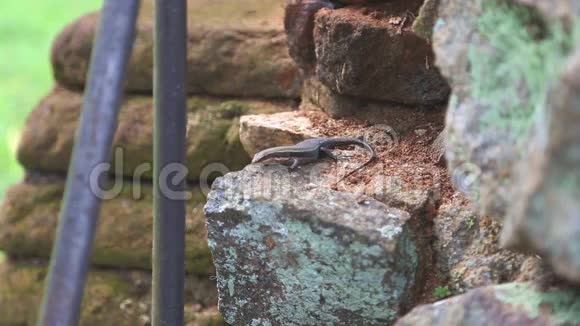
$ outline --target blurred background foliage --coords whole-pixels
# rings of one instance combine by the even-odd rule
[[[0,4],[0,201],[8,185],[18,181],[22,176],[22,170],[15,158],[15,151],[18,144],[19,134],[27,115],[41,98],[49,91],[53,84],[52,72],[50,66],[50,49],[52,41],[63,27],[82,14],[98,9],[103,0],[2,0]]]

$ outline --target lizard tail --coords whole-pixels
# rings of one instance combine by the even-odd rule
[[[351,171],[339,179],[334,185],[338,185],[341,182],[355,173],[361,170],[367,166],[369,164],[376,159],[376,156],[372,156],[369,160],[357,168]]]
[[[377,156],[375,150],[367,143],[363,141],[357,140],[350,140],[350,143],[359,145],[363,147],[368,150],[371,155],[369,159],[363,164],[357,168],[351,171],[339,179],[334,185],[335,186],[339,184],[341,182],[355,173],[361,170],[376,159]]]

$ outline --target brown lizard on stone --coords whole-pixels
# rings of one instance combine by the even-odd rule
[[[325,156],[330,157],[337,162],[337,158],[330,149],[338,146],[351,145],[357,145],[365,148],[371,155],[369,159],[363,164],[357,168],[351,171],[337,181],[335,185],[339,183],[351,175],[365,167],[377,157],[376,153],[372,146],[366,142],[355,138],[311,138],[294,145],[288,146],[282,146],[266,149],[256,154],[251,163],[256,163],[271,159],[288,159],[291,163],[290,169],[294,169],[300,165],[316,161]]]

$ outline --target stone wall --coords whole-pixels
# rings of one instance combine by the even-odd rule
[[[205,207],[210,245],[216,264],[221,311],[226,321],[234,325],[388,325],[397,323],[401,325],[580,325],[580,310],[575,267],[579,220],[577,170],[578,128],[558,126],[577,123],[576,64],[574,49],[577,40],[574,5],[569,1],[557,1],[555,15],[544,15],[545,5],[526,7],[515,1],[475,1],[430,0],[424,1],[343,1],[356,4],[337,9],[322,9],[316,14],[313,33],[316,61],[303,86],[301,111],[241,117],[241,142],[250,155],[269,147],[291,144],[312,137],[361,137],[373,145],[379,157],[365,169],[338,183],[341,177],[367,160],[364,150],[334,149],[338,162],[324,161],[292,171],[273,164],[254,165],[216,180]],[[534,115],[517,111],[529,107],[538,111],[533,137],[528,137],[525,120]],[[516,163],[523,166],[515,172],[526,176],[512,186],[512,174],[505,168]],[[560,17],[569,8],[565,27],[551,29],[554,17]],[[507,57],[503,45],[520,56]],[[500,216],[502,212],[514,210],[518,215]],[[534,145],[515,151],[517,145]]]
[[[578,250],[580,236],[578,160],[578,89],[578,6],[571,0],[556,1],[548,8],[543,1],[509,0],[341,1],[348,5],[337,9],[322,9],[315,14],[312,33],[316,58],[313,71],[300,72],[289,57],[282,25],[283,6],[276,0],[254,0],[232,3],[190,0],[190,12],[188,69],[189,83],[187,154],[192,199],[188,200],[186,317],[190,325],[226,324],[239,325],[580,325]],[[57,85],[29,116],[18,154],[21,162],[29,171],[27,178],[9,191],[0,212],[0,247],[8,253],[0,286],[0,323],[30,323],[34,318],[52,242],[78,115],[97,14],[90,14],[69,25],[56,40],[52,58]],[[110,177],[122,177],[117,197],[104,202],[83,309],[83,324],[147,324],[149,318],[151,225],[150,173],[142,173],[143,185],[131,181],[135,168],[152,160],[151,33],[150,1],[145,2],[114,147],[124,150],[112,160],[119,167]],[[293,144],[312,137],[359,137],[373,146],[378,158],[363,169],[341,181],[345,175],[365,162],[369,155],[363,149],[344,147],[332,149],[338,160],[325,159],[291,170],[279,164],[249,164],[251,156],[265,148]],[[217,179],[206,199],[197,183],[204,165],[221,161],[233,172]]]
[[[286,39],[282,26],[283,11],[277,0],[262,0],[226,3],[201,0],[189,0],[188,50],[187,161],[190,198],[187,205],[185,316],[188,325],[223,325],[223,320],[217,310],[217,295],[213,263],[207,244],[203,208],[205,197],[198,185],[199,174],[207,164],[219,162],[235,172],[251,162],[239,139],[240,117],[249,114],[264,114],[295,110],[301,87],[301,74],[287,54]],[[89,13],[66,26],[54,42],[51,59],[56,86],[35,107],[26,122],[18,150],[18,159],[27,171],[26,179],[9,189],[0,210],[0,247],[9,257],[0,263],[0,325],[34,325],[39,307],[63,194],[65,177],[68,169],[83,98],[83,90],[99,13]],[[114,140],[111,180],[118,189],[112,199],[103,201],[81,316],[81,325],[146,325],[150,324],[152,227],[153,204],[151,180],[153,154],[153,109],[152,86],[153,32],[152,1],[144,1],[138,21],[137,36],[130,63],[125,95]]]
[[[578,98],[580,69],[578,51],[580,42],[579,7],[577,2],[564,0],[550,2],[521,0],[505,1],[489,0],[469,1],[441,0],[433,35],[433,45],[437,58],[436,63],[453,88],[447,111],[446,156],[455,186],[470,199],[477,214],[490,216],[497,225],[496,234],[501,232],[499,242],[502,247],[536,255],[525,260],[521,265],[528,275],[522,275],[516,281],[530,281],[529,274],[544,275],[527,284],[514,283],[483,287],[434,305],[427,305],[415,309],[400,321],[399,325],[514,325],[519,324],[554,325],[580,325],[580,281],[580,225],[579,204],[580,184],[578,174],[580,144],[578,130],[580,102]],[[515,261],[503,259],[490,266],[486,274],[496,276]],[[459,270],[468,275],[475,264],[471,263]],[[505,283],[507,279],[499,277],[493,283]],[[542,263],[534,267],[533,259]]]

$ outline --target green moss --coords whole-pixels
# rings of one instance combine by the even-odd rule
[[[145,270],[151,269],[152,263],[152,258],[149,250],[136,250],[132,253],[122,250],[116,250],[113,248],[98,248],[101,250],[94,250],[92,259],[93,263],[100,266],[118,268],[139,268]],[[210,250],[204,247],[202,242],[194,246],[189,245],[186,249],[185,266],[185,270],[187,274],[206,276],[213,266]]]
[[[476,222],[475,218],[471,217],[473,218],[468,219],[466,223],[468,228],[471,229],[475,226]]]
[[[483,3],[483,13],[476,22],[476,30],[489,47],[479,47],[474,45],[470,48],[469,57],[472,81],[471,95],[481,103],[489,108],[481,122],[481,127],[499,129],[508,132],[516,142],[524,141],[535,115],[539,115],[544,107],[549,87],[556,79],[565,61],[564,58],[569,54],[580,35],[580,24],[575,20],[566,29],[560,21],[545,21],[534,11],[527,7],[498,0]]]
[[[103,203],[92,260],[95,265],[110,267],[147,269],[151,269],[151,217],[153,193],[151,184],[143,184],[137,188],[135,184],[124,182],[114,200],[107,200]],[[14,186],[8,193],[4,210],[0,215],[0,248],[12,256],[23,258],[48,258],[50,254],[58,217],[64,185],[61,181],[48,184],[29,184],[25,183]],[[212,269],[211,254],[205,240],[205,222],[199,207],[205,202],[204,194],[196,188],[188,190],[192,197],[188,200],[187,211],[192,213],[188,216],[188,228],[186,236],[187,243],[185,268],[187,273],[198,275],[207,275]],[[132,197],[138,188],[140,196],[138,200]],[[118,234],[123,236],[119,237],[110,234]]]
[[[188,112],[195,112],[203,110],[210,106],[220,103],[216,101],[208,98],[195,96],[191,96],[193,97],[188,97],[187,102],[187,108]],[[149,105],[151,105],[151,102],[149,98]]]
[[[33,325],[44,287],[44,281],[47,274],[46,268],[42,265],[18,263],[2,266],[2,282],[0,286],[0,301],[12,303],[0,305],[0,325]],[[81,310],[81,316],[84,325],[97,325],[110,324],[114,321],[122,321],[124,317],[121,310],[115,309],[121,299],[131,295],[135,292],[135,286],[122,273],[106,272],[97,271],[89,273]],[[125,325],[129,323],[114,323],[120,325]]]
[[[574,324],[580,320],[580,291],[566,290],[543,292],[534,289],[530,284],[520,283],[511,283],[502,285],[496,287],[496,297],[500,300],[509,304],[516,305],[528,312],[530,318],[536,318],[549,307],[552,321],[557,325],[568,324]]]
[[[420,9],[419,14],[413,23],[412,28],[413,32],[427,40],[431,40],[433,31],[437,17],[438,12],[439,0],[427,0]]]
[[[244,113],[248,111],[248,105],[249,104],[238,101],[227,101],[220,104],[220,110],[222,114],[222,118],[227,119],[232,119],[240,116]]]

